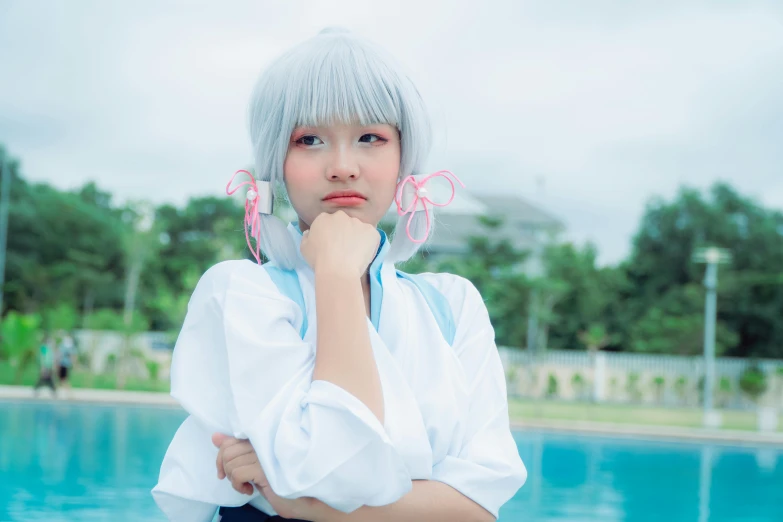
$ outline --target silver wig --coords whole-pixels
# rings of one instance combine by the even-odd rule
[[[397,127],[401,137],[401,155],[400,178],[413,174],[420,174],[431,146],[431,130],[429,118],[421,96],[410,79],[390,57],[372,43],[344,30],[330,28],[291,49],[272,63],[261,75],[254,89],[249,109],[249,128],[255,161],[255,173],[258,180],[271,182],[277,194],[286,197],[283,168],[292,132],[297,126],[320,126],[358,121],[363,125],[388,124]],[[259,239],[261,248],[267,257],[282,268],[293,268],[297,255],[295,245],[283,221],[272,215],[262,215]],[[420,245],[411,241],[404,232],[409,215],[399,217],[392,239],[388,259],[394,262],[402,262],[414,255]],[[425,216],[418,211],[411,222],[411,234],[421,238],[426,230]]]

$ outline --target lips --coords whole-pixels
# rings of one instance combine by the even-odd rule
[[[324,201],[341,200],[363,200],[367,199],[360,193],[355,191],[345,190],[347,191],[336,191],[329,194],[323,198]]]

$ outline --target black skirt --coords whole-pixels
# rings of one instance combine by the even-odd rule
[[[289,519],[278,516],[269,515],[255,508],[249,504],[239,507],[221,507],[218,512],[220,516],[219,522],[279,522],[285,521],[294,522],[309,522],[297,519]]]

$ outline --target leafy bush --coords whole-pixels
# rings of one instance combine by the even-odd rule
[[[147,319],[137,311],[134,311],[130,327],[126,327],[124,320],[123,313],[110,309],[99,309],[85,317],[85,328],[93,330],[108,330],[126,333],[134,333],[147,330],[149,327],[149,323]]]
[[[739,383],[740,389],[750,397],[754,402],[758,400],[758,398],[766,392],[768,384],[766,375],[757,364],[753,364],[747,367],[740,376]]]
[[[662,376],[657,376],[653,378],[652,382],[655,389],[657,401],[662,403],[663,398],[663,394],[665,383],[665,378]]]
[[[733,390],[731,379],[727,376],[721,376],[718,382],[718,402],[721,407],[725,407],[728,405],[729,399]]]
[[[577,372],[572,375],[571,382],[575,394],[578,398],[582,398],[584,394],[586,383],[586,379],[579,373]]]
[[[61,303],[53,307],[45,310],[42,312],[43,326],[47,332],[54,332],[61,330],[68,332],[74,330],[77,325],[79,316],[75,307],[67,303]]]
[[[6,316],[0,325],[0,358],[10,361],[11,366],[16,367],[15,383],[19,382],[23,373],[27,367],[34,364],[37,358],[38,351],[41,334],[41,317],[36,314],[23,315],[11,310]]]
[[[639,374],[635,372],[631,372],[628,376],[627,385],[627,391],[632,400],[639,400],[641,397],[641,392],[639,388],[639,382],[640,378]]]
[[[558,394],[558,382],[557,378],[554,374],[550,373],[548,376],[547,393],[547,397],[556,397]]]
[[[116,371],[117,361],[117,355],[114,353],[110,353],[107,357],[106,361],[106,365],[103,373],[113,373]]]
[[[674,384],[674,388],[676,393],[682,402],[684,402],[686,398],[687,388],[687,377],[683,376],[679,376],[676,380]]]
[[[617,397],[618,381],[617,377],[611,377],[609,381],[609,390],[610,394],[612,397],[610,398],[616,399]]]
[[[156,361],[148,360],[147,359],[146,364],[149,374],[150,379],[157,382],[160,368],[160,363]]]

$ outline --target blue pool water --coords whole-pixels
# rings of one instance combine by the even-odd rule
[[[528,468],[529,480],[516,497],[503,508],[500,521],[666,521],[783,521],[783,448],[739,447],[686,443],[670,443],[559,434],[527,432],[516,435],[520,452]],[[180,410],[166,408],[80,405],[61,403],[0,402],[0,521],[109,521],[113,522],[164,521],[148,492],[156,481],[159,464],[170,439],[184,416]]]

